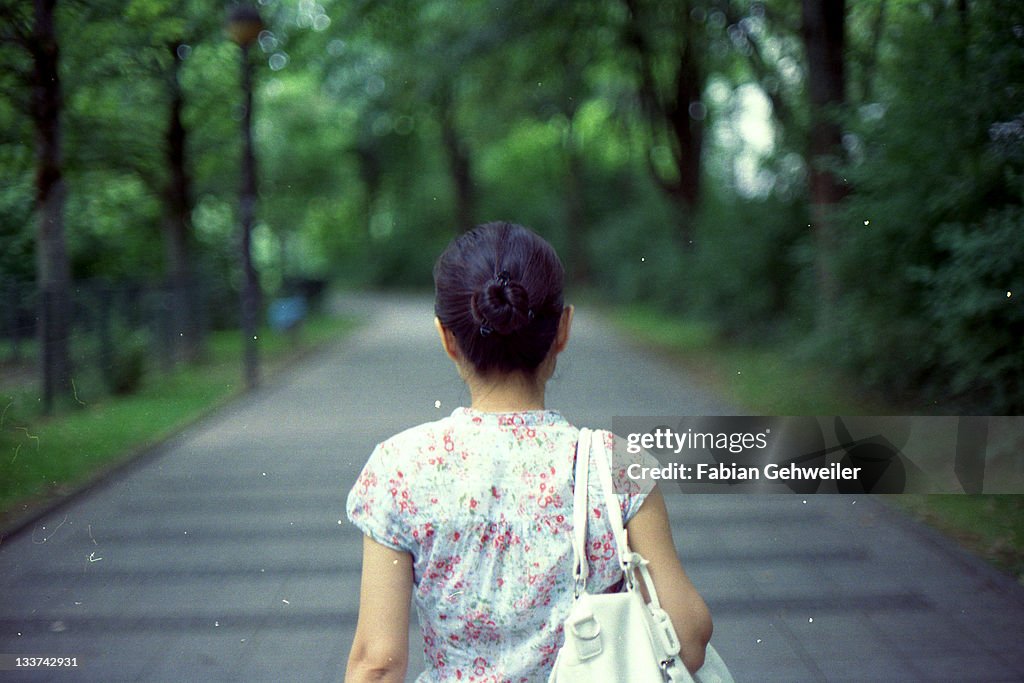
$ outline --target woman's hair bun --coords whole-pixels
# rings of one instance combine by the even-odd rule
[[[562,318],[564,269],[552,246],[534,232],[520,225],[507,222],[493,222],[480,225],[456,237],[439,257],[434,268],[435,296],[435,313],[442,326],[453,334],[463,355],[479,374],[518,372],[534,373],[549,355]]]
[[[507,272],[502,271],[473,295],[471,303],[474,320],[480,325],[480,333],[486,336],[492,332],[501,335],[510,335],[525,327],[533,318],[530,308],[529,295],[524,286],[510,277]]]

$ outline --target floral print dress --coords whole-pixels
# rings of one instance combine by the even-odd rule
[[[535,682],[547,679],[562,641],[562,626],[573,601],[572,546],[573,469],[578,430],[556,411],[547,410],[491,414],[460,407],[449,417],[406,430],[376,446],[347,499],[348,518],[374,541],[413,556],[414,599],[424,640],[427,669],[416,681]],[[621,579],[612,534],[602,512],[600,485],[592,464],[588,493],[591,503],[588,526],[589,593],[614,589]],[[638,489],[618,496],[625,522],[638,511],[645,494]],[[611,449],[611,433],[598,432]]]

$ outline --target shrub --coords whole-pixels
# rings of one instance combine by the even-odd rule
[[[123,395],[135,393],[141,387],[145,374],[147,347],[142,334],[129,334],[121,337],[115,345],[110,363],[104,369],[104,377],[109,391],[116,395]]]
[[[1009,206],[992,212],[977,224],[948,224],[941,227],[936,237],[936,243],[948,253],[948,258],[938,267],[917,271],[916,276],[925,286],[925,304],[939,352],[939,363],[947,374],[947,387],[954,395],[993,414],[1019,414],[1024,411],[1024,306],[1020,303],[1024,293],[1024,206]]]

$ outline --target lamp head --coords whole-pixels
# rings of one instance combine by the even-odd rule
[[[242,47],[247,47],[255,41],[264,27],[260,14],[257,8],[251,5],[239,4],[229,10],[226,30],[232,41]]]

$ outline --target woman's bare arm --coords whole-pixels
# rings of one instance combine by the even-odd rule
[[[346,683],[361,683],[365,681],[400,682],[404,680],[408,662],[409,609],[413,582],[412,559],[408,553],[397,551],[380,544],[364,535],[362,571],[358,622],[345,676]]]
[[[710,613],[704,601],[686,574],[679,560],[672,536],[664,499],[656,487],[646,498],[638,511],[626,526],[630,547],[649,561],[649,570],[662,607],[669,615],[680,641],[683,662],[691,672],[695,671],[704,663],[705,649],[711,637],[713,627]]]

